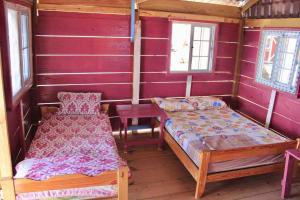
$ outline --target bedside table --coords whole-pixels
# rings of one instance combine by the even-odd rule
[[[167,116],[163,110],[159,108],[159,106],[155,104],[138,104],[134,105],[118,105],[117,104],[116,109],[121,121],[120,132],[120,137],[122,133],[123,128],[125,133],[124,138],[124,148],[126,152],[128,148],[130,146],[144,145],[151,144],[158,144],[160,149],[162,147],[163,143],[163,131],[165,123]],[[129,141],[127,140],[128,120],[128,119],[139,118],[155,118],[157,117],[161,118],[160,119],[160,133],[159,138],[145,139],[146,140],[136,141],[138,140]]]

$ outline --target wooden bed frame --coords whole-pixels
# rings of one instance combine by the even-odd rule
[[[206,183],[232,179],[237,178],[255,175],[270,173],[274,172],[283,171],[284,166],[284,162],[253,167],[246,168],[227,171],[222,172],[208,173],[209,164],[218,162],[241,159],[250,158],[258,156],[263,156],[283,154],[287,149],[298,149],[300,146],[300,139],[280,143],[263,145],[248,147],[237,148],[225,150],[221,150],[203,151],[199,153],[200,161],[200,166],[195,165],[194,163],[166,129],[164,129],[163,135],[166,142],[186,168],[195,180],[197,182],[195,194],[195,198],[197,199],[203,196],[204,194]]]
[[[66,175],[56,176],[44,181],[36,181],[28,179],[13,179],[14,184],[14,188],[15,194],[34,192],[42,191],[55,190],[67,189],[74,188],[80,188],[97,186],[101,186],[113,184],[117,184],[118,188],[118,195],[117,200],[128,200],[128,171],[129,171],[128,167],[120,167],[118,170],[105,172],[97,176],[91,177],[79,174],[70,175]],[[56,112],[58,108],[56,107],[41,107],[41,112],[42,116],[50,112],[51,113]],[[107,114],[109,109],[109,104],[101,104],[101,110]]]

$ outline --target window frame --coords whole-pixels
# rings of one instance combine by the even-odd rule
[[[173,20],[170,22],[169,35],[169,50],[168,69],[168,73],[173,74],[193,74],[202,73],[200,74],[209,73],[213,73],[214,71],[215,62],[216,58],[217,51],[218,29],[218,23],[207,22],[199,21],[181,21]],[[179,71],[180,70],[176,71],[171,70],[171,57],[172,51],[171,53],[172,47],[172,40],[173,24],[176,23],[189,24],[191,25],[190,44],[189,55],[188,70],[186,71],[183,70]],[[192,45],[195,40],[194,39],[194,28],[196,27],[207,27],[212,28],[211,31],[212,29],[210,36],[210,49],[208,59],[209,57],[209,65],[208,69],[202,70],[201,69],[195,70],[191,70],[193,54],[192,56],[193,50],[193,45]]]
[[[278,67],[278,66],[280,58],[279,57],[284,54],[283,53],[277,54],[278,49],[282,49],[282,41],[284,34],[291,34],[289,35],[296,34],[299,38],[300,34],[300,30],[296,29],[263,29],[261,32],[260,39],[260,43],[258,51],[255,80],[256,82],[279,90],[296,96],[299,90],[299,80],[300,70],[298,70],[298,73],[296,78],[297,82],[295,88],[291,88],[292,84],[292,76],[290,76],[288,84],[280,83],[277,79],[278,75],[278,71],[284,67]],[[266,40],[267,36],[279,36],[280,38],[279,44],[275,51],[275,55],[273,67],[270,80],[267,80],[262,77],[262,72],[264,61],[264,55],[266,48],[267,44]],[[300,53],[300,37],[297,41],[296,48],[298,52],[295,52],[294,55]],[[291,71],[295,72],[295,59],[294,57],[293,64]]]
[[[4,4],[5,21],[7,48],[7,69],[6,69],[8,76],[7,87],[9,94],[7,98],[7,105],[9,109],[14,109],[18,104],[21,100],[25,93],[29,91],[33,84],[33,64],[32,31],[32,27],[31,8],[25,6],[10,2],[5,1]],[[17,21],[18,25],[18,32],[20,63],[20,69],[21,87],[16,94],[13,94],[13,87],[11,73],[11,62],[9,34],[8,19],[8,9],[15,10],[17,13],[18,17]],[[24,74],[23,67],[24,69],[23,60],[22,36],[21,23],[21,15],[24,15],[28,17],[28,47],[29,53],[28,57],[29,65],[29,78],[26,80],[24,80]]]

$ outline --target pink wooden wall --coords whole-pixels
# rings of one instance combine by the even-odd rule
[[[238,97],[239,101],[239,110],[262,122],[265,122],[268,107],[272,88],[262,84],[256,83],[255,78],[256,74],[256,67],[258,52],[261,29],[245,29],[242,60],[241,63],[241,75],[240,80]],[[300,121],[299,115],[300,113],[300,101],[297,97],[297,95],[293,95],[288,93],[278,91],[275,103],[274,111],[271,123],[271,127],[285,134],[293,137],[300,136],[300,127],[299,129]]]
[[[36,89],[37,99],[39,104],[57,103],[56,95],[58,91],[96,91],[103,92],[105,101],[129,103],[132,96],[133,50],[133,45],[129,40],[130,20],[129,16],[51,12],[40,11],[37,24],[36,43],[36,81],[37,85]],[[187,74],[169,74],[167,65],[169,58],[169,42],[170,20],[163,18],[142,18],[142,43],[140,99],[145,100],[156,96],[167,97],[184,97],[185,93]],[[214,67],[215,72],[210,74],[193,74],[192,95],[220,95],[231,96],[235,58],[237,42],[238,24],[219,23],[216,59]]]

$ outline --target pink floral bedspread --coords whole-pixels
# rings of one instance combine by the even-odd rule
[[[38,128],[35,137],[27,154],[26,159],[17,165],[17,170],[24,167],[26,161],[30,160],[30,165],[25,176],[23,177],[35,180],[45,180],[57,175],[80,174],[91,176],[95,176],[110,170],[115,170],[126,164],[119,156],[116,144],[112,134],[111,126],[108,118],[106,114],[92,115],[60,115],[54,114],[47,117]]]

